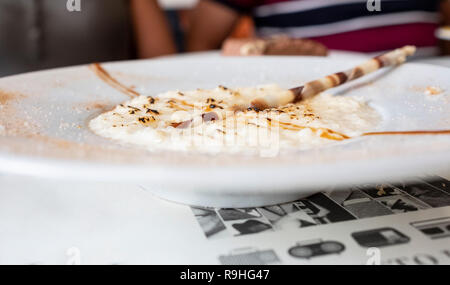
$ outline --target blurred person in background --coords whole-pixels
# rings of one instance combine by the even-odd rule
[[[176,51],[170,30],[163,11],[159,8],[156,0],[79,0],[81,11],[69,11],[67,7],[68,0],[0,0],[0,76],[42,69],[95,62],[131,59],[138,55],[142,57],[150,57],[173,53]]]
[[[131,6],[135,30],[135,36],[137,47],[138,56],[141,58],[146,58],[170,54],[176,53],[179,49],[179,45],[176,45],[173,34],[176,28],[175,26],[177,23],[172,22],[170,26],[166,16],[169,14],[160,9],[156,0],[131,0]]]
[[[438,55],[437,40],[434,34],[441,20],[439,11],[440,0],[381,0],[377,1],[353,0],[200,0],[193,13],[190,32],[187,41],[187,50],[192,51],[208,50],[219,48],[221,44],[234,28],[239,18],[243,15],[250,15],[254,22],[255,36],[264,37],[280,34],[284,34],[294,38],[309,38],[319,41],[331,49],[361,52],[378,52],[393,49],[405,45],[415,45],[419,47],[418,55]],[[377,4],[380,9],[376,10]]]

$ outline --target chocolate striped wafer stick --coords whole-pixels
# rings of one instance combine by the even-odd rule
[[[291,103],[295,103],[301,100],[306,99],[326,90],[343,84],[378,70],[384,67],[398,65],[404,62],[407,56],[413,55],[417,48],[413,46],[406,46],[392,51],[376,57],[366,62],[346,71],[336,73],[307,83],[302,86],[291,88],[289,93],[281,97],[276,94],[256,98],[250,102],[250,108],[256,110],[262,110],[270,108],[274,108]]]

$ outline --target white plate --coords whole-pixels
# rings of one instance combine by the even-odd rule
[[[450,165],[450,135],[365,137],[310,151],[301,151],[268,158],[225,155],[201,155],[173,153],[152,154],[141,149],[118,145],[91,133],[86,126],[89,119],[129,98],[98,79],[87,66],[81,66],[34,73],[0,79],[0,134],[4,128],[17,134],[0,136],[0,171],[56,178],[125,181],[139,184],[163,198],[188,204],[227,207],[244,207],[280,203],[298,198],[322,187],[374,182],[405,178],[426,172],[440,171]],[[165,58],[155,60],[124,62],[103,65],[107,70],[122,83],[133,86],[142,94],[153,95],[163,91],[178,89],[213,88],[220,84],[232,87],[276,83],[284,87],[296,86],[308,80],[351,67],[361,61],[314,58],[310,57],[275,57],[225,58],[211,57],[193,57]],[[450,69],[418,64],[406,64],[393,70],[385,70],[331,91],[338,96],[359,96],[365,98],[383,114],[383,121],[375,131],[425,130],[450,129]],[[431,97],[424,93],[426,86],[437,86],[447,92]]]

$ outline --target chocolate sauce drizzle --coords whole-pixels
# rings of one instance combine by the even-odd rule
[[[118,90],[131,98],[132,98],[140,96],[140,94],[131,88],[124,85],[117,80],[113,77],[98,63],[94,63],[89,66],[100,79],[112,87]]]

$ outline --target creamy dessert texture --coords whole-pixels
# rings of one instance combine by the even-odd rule
[[[243,108],[254,98],[269,93],[282,95],[290,90],[283,89],[275,85],[268,85],[259,87],[232,89],[221,86],[211,90],[200,89],[184,92],[172,91],[154,96],[140,96],[119,105],[115,109],[102,114],[90,121],[89,126],[98,135],[118,141],[146,147],[150,150],[175,150],[207,152],[245,152],[266,149],[308,149],[357,136],[373,129],[380,120],[379,114],[362,100],[357,98],[321,94],[301,102],[263,111]]]

